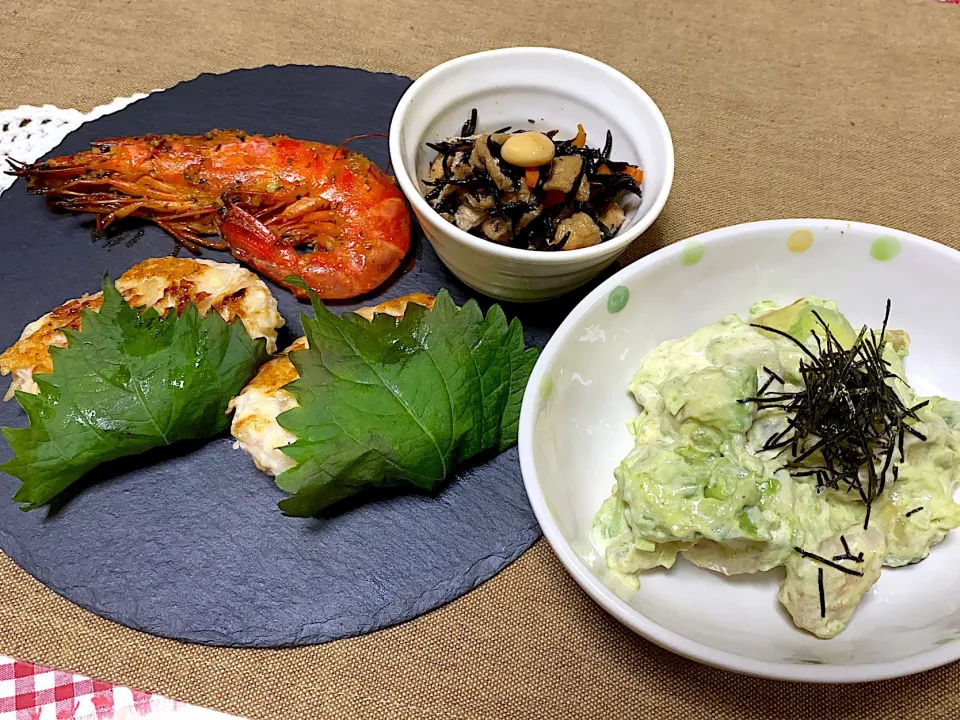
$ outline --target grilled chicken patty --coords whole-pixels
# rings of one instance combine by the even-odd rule
[[[132,267],[116,281],[117,289],[132,307],[152,307],[162,313],[174,307],[178,313],[190,302],[195,302],[203,315],[213,307],[228,323],[238,316],[252,338],[265,338],[268,352],[276,351],[277,330],[285,323],[277,310],[277,303],[270,290],[257,275],[237,264],[216,262],[208,260],[166,257],[148,259]],[[102,305],[102,292],[71,300],[26,326],[18,341],[0,356],[0,375],[12,374],[12,382],[3,400],[9,400],[17,389],[37,395],[39,389],[33,378],[35,373],[49,373],[54,371],[49,346],[66,347],[67,341],[62,329],[79,330],[84,307],[98,313]]]
[[[279,449],[295,441],[296,437],[277,423],[278,415],[299,405],[293,395],[284,389],[285,385],[300,377],[287,354],[292,351],[306,349],[308,345],[306,337],[300,337],[282,353],[262,366],[259,372],[228,406],[228,412],[234,411],[231,432],[236,439],[235,448],[244,450],[251,455],[257,468],[271,475],[275,476],[296,465],[295,461]],[[355,312],[371,321],[376,314],[387,314],[401,319],[409,302],[432,308],[435,297],[422,293],[416,293],[387,301],[374,307],[363,308]]]

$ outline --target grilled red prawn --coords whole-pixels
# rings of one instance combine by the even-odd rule
[[[199,246],[230,251],[238,259],[302,297],[306,293],[284,282],[284,276],[299,275],[323,299],[347,299],[376,289],[398,268],[410,247],[410,216],[402,194],[390,177],[362,155],[321,143],[276,136],[265,137],[233,130],[210,132],[202,136],[152,135],[97,141],[90,150],[29,165],[13,164],[13,174],[28,178],[28,191],[45,195],[51,206],[62,210],[96,213],[98,230],[125,216],[151,220],[176,238],[177,242],[196,253]]]

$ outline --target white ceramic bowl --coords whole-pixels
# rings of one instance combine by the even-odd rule
[[[528,495],[546,537],[575,580],[614,617],[655,643],[705,663],[759,676],[817,682],[855,682],[902,676],[960,659],[960,530],[949,534],[921,564],[903,568],[884,568],[880,580],[864,598],[846,631],[826,641],[796,629],[776,599],[782,570],[730,579],[680,560],[671,570],[645,573],[635,594],[609,576],[588,539],[594,514],[615,483],[612,472],[633,445],[624,423],[639,412],[626,387],[643,356],[664,340],[684,335],[729,313],[745,314],[752,302],[765,298],[784,303],[809,295],[833,299],[855,326],[880,323],[888,296],[892,301],[891,326],[909,331],[912,342],[906,365],[909,382],[921,393],[960,399],[960,339],[956,319],[960,301],[960,252],[907,233],[871,225],[828,220],[774,220],[715,230],[655,253],[627,267],[597,288],[575,308],[546,346],[534,370],[523,401],[519,441],[521,465]],[[626,291],[630,294],[624,307],[615,313]]]
[[[400,100],[392,120],[389,139],[390,155],[395,175],[425,233],[444,264],[472,289],[497,299],[523,302],[542,300],[568,292],[590,280],[610,264],[654,221],[664,207],[674,176],[674,153],[670,134],[662,114],[649,96],[627,77],[599,61],[572,52],[546,48],[510,48],[463,56],[434,68],[415,81]],[[607,128],[614,134],[613,159],[638,164],[644,171],[642,202],[633,197],[626,206],[627,220],[617,236],[594,247],[551,253],[505,247],[473,236],[441,218],[423,198],[430,161],[437,155],[423,144],[457,134],[473,108],[477,108],[481,131],[504,127],[560,130],[560,137],[573,137],[579,123],[585,127],[589,145],[602,144]]]

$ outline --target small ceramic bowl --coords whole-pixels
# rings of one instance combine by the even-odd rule
[[[892,300],[891,327],[905,329],[912,339],[906,366],[909,382],[921,394],[937,394],[960,400],[960,333],[956,333],[956,310],[960,305],[960,252],[911,234],[872,225],[823,220],[774,220],[719,229],[649,255],[604,282],[575,308],[548,343],[533,372],[523,400],[519,440],[521,466],[528,495],[546,538],[575,580],[613,616],[651,641],[688,657],[720,667],[771,678],[825,682],[858,682],[906,675],[960,659],[960,530],[951,532],[922,562],[908,567],[887,568],[859,605],[848,628],[833,639],[821,640],[796,628],[776,600],[782,570],[728,578],[679,560],[673,568],[640,574],[640,589],[633,593],[609,574],[589,539],[594,514],[615,483],[613,470],[634,445],[625,423],[640,411],[626,387],[643,357],[662,341],[683,336],[732,312],[744,316],[753,302],[768,299],[785,304],[807,295],[834,300],[855,327],[880,325],[888,297]]]
[[[664,117],[649,96],[627,77],[599,61],[572,52],[546,48],[512,48],[473,54],[444,63],[418,78],[401,98],[392,120],[389,139],[391,161],[398,181],[426,235],[444,264],[472,289],[502,301],[539,301],[560,295],[586,283],[614,261],[661,213],[674,177],[674,150]],[[436,213],[422,197],[428,189],[422,182],[436,153],[424,145],[457,134],[474,107],[479,111],[479,130],[491,130],[510,125],[516,129],[558,129],[561,137],[574,137],[578,123],[584,125],[589,145],[601,144],[608,128],[614,136],[613,159],[638,164],[644,172],[642,202],[632,196],[625,206],[627,219],[617,236],[596,246],[569,251],[547,252],[505,247],[462,231]]]

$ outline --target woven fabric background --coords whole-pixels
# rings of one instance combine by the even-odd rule
[[[472,51],[510,45],[551,45],[583,52],[612,64],[639,82],[661,107],[673,134],[678,165],[671,197],[658,223],[624,256],[624,262],[698,232],[738,222],[776,217],[835,217],[891,225],[960,248],[960,6],[928,0],[687,0],[652,3],[632,0],[584,0],[574,3],[490,0],[478,6],[455,0],[208,2],[125,3],[66,0],[26,3],[0,2],[0,107],[49,103],[85,110],[118,96],[173,84],[204,72],[275,63],[340,64],[415,76],[441,61]],[[253,718],[349,718],[638,717],[658,719],[810,718],[931,719],[960,717],[960,664],[907,679],[850,688],[791,685],[741,677],[694,664],[652,646],[612,621],[577,588],[542,541],[501,575],[454,603],[411,623],[362,638],[298,650],[236,651],[190,646],[128,631],[80,610],[41,587],[5,557],[0,557],[0,652]]]

